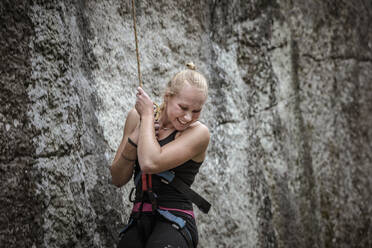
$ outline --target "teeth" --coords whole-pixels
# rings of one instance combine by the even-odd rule
[[[179,118],[178,120],[182,125],[186,125],[188,123],[186,122],[182,122]]]

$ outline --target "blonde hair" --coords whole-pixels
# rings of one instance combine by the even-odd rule
[[[196,71],[196,66],[191,62],[186,64],[187,68],[187,69],[181,71],[176,74],[167,84],[164,95],[174,96],[175,95],[179,94],[180,92],[186,84],[188,84],[195,87],[200,90],[204,93],[205,97],[207,97],[208,93],[208,86],[206,78],[200,73]],[[161,111],[163,111],[165,107],[165,103],[164,102],[157,108],[157,112],[156,116],[159,116]]]
[[[206,98],[208,94],[208,86],[206,78],[200,73],[196,71],[196,66],[191,62],[186,64],[187,67],[188,68],[184,70],[179,72],[169,81],[165,90],[165,94],[167,94],[171,96],[176,95],[180,92],[185,85],[186,84],[188,84],[197,88],[203,91],[203,92]]]

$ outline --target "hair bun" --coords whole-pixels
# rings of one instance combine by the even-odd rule
[[[190,62],[186,64],[187,68],[191,70],[196,70],[196,65],[195,67],[194,63]]]

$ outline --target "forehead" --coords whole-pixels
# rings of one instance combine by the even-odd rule
[[[206,98],[205,94],[204,94],[203,90],[197,88],[188,84],[186,84],[180,91],[177,95],[176,98],[177,99],[179,103],[184,104],[197,109],[197,108],[201,108],[205,102]]]

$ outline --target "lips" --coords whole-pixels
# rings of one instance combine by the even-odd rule
[[[188,123],[189,122],[184,122],[182,121],[178,118],[177,117],[178,122],[183,125],[187,125]]]

